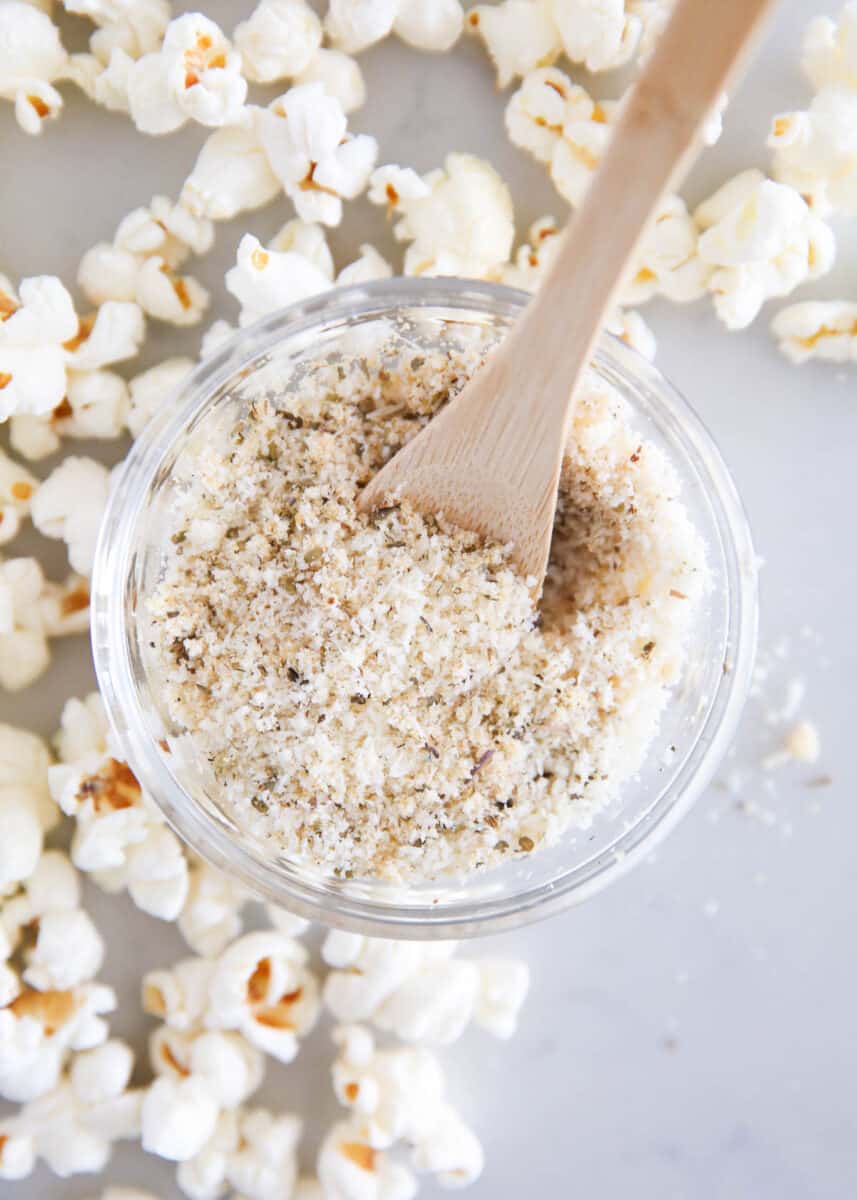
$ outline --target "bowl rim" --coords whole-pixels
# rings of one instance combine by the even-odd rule
[[[717,446],[700,417],[656,367],[616,338],[605,336],[593,359],[602,376],[623,380],[654,397],[705,488],[705,495],[714,516],[725,566],[728,660],[696,740],[666,789],[636,822],[619,833],[603,850],[554,879],[519,892],[475,900],[459,900],[442,906],[382,903],[341,892],[323,892],[313,883],[284,878],[274,861],[263,861],[219,824],[178,783],[146,731],[146,715],[137,700],[124,595],[134,548],[132,536],[149,488],[174,443],[230,379],[280,345],[323,324],[381,317],[392,309],[445,308],[515,318],[530,298],[530,294],[498,284],[451,279],[396,278],[332,290],[282,309],[237,332],[195,368],[139,434],[113,485],[99,536],[92,579],[91,632],[96,674],[113,734],[141,784],[175,832],[199,856],[261,897],[304,917],[362,934],[413,939],[477,936],[506,930],[553,914],[589,897],[623,874],[653,849],[687,812],[710,781],[735,732],[752,677],[758,626],[756,560],[749,527],[739,494]]]

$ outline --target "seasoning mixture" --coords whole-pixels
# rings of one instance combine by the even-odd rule
[[[346,878],[426,879],[488,867],[556,841],[570,826],[585,827],[640,767],[683,663],[686,636],[705,587],[703,544],[678,496],[677,476],[660,450],[635,436],[625,401],[594,379],[579,402],[564,468],[549,574],[538,609],[501,548],[399,504],[364,517],[354,503],[361,487],[462,385],[481,359],[474,348],[319,365],[289,390],[252,401],[227,442],[201,448],[167,551],[163,577],[150,602],[151,634],[170,716],[207,761],[218,800],[240,827],[271,842],[272,850]]]

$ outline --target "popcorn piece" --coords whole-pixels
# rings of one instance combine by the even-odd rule
[[[43,831],[47,832],[57,824],[60,813],[51,795],[48,780],[50,757],[44,741],[33,733],[4,724],[0,724],[0,791],[11,787],[18,795],[25,794],[28,805],[32,808]]]
[[[90,40],[94,52],[106,62],[111,47],[121,45],[127,54],[136,59],[158,48],[171,18],[168,0],[63,0],[66,10],[90,18],[99,28]]]
[[[217,320],[207,329],[201,340],[200,353],[201,360],[208,357],[228,341],[236,332],[236,328],[224,320]]]
[[[386,37],[391,31],[398,12],[399,0],[331,0],[325,20],[325,31],[336,47],[350,54],[356,54]]]
[[[242,115],[241,122],[218,131],[210,136],[201,149],[195,165],[182,190],[181,201],[194,216],[226,221],[244,211],[256,210],[269,202],[280,192],[280,182],[270,166],[258,132],[258,121],[260,110],[247,107]]]
[[[533,223],[528,233],[529,241],[520,246],[513,261],[505,266],[501,276],[503,283],[529,291],[534,291],[538,287],[552,263],[560,245],[560,241],[557,235],[560,231],[554,218],[546,215]]]
[[[784,740],[784,749],[791,759],[803,763],[813,763],[818,760],[820,753],[820,739],[817,728],[809,721],[803,720],[789,730]]]
[[[22,883],[20,891],[5,900],[0,911],[0,944],[4,934],[7,941],[7,957],[17,945],[25,927],[38,923],[45,914],[73,912],[78,909],[80,902],[80,888],[76,871],[63,851],[50,849],[42,854],[32,872]]]
[[[551,177],[559,193],[574,207],[580,204],[607,147],[612,131],[610,123],[615,117],[618,106],[614,103],[595,104],[581,88],[571,93],[560,140],[555,145],[550,166]]]
[[[87,576],[91,573],[97,536],[109,491],[109,471],[93,459],[70,456],[63,461],[40,486],[32,502],[32,520],[37,529],[47,537],[62,539],[67,544],[70,564],[76,572]]]
[[[735,177],[696,210],[695,220],[703,232],[698,241],[698,256],[713,269],[709,284],[719,317],[732,329],[743,328],[752,321],[767,298],[788,294],[802,282],[823,275],[832,265],[835,249],[832,230],[810,212],[804,200],[792,189],[764,178],[760,171],[750,170]]]
[[[774,151],[774,174],[777,180],[796,189],[810,205],[814,213],[822,217],[834,211],[857,216],[857,86],[853,91],[838,87],[824,89],[813,100],[808,111],[781,114],[774,118],[768,144]]]
[[[404,168],[395,164],[377,167],[370,176],[368,194],[370,202],[377,205],[386,205],[391,212],[403,201],[426,198],[430,193],[430,187],[412,168]]]
[[[113,1142],[120,1138],[133,1138],[139,1135],[141,1094],[127,1090],[133,1065],[133,1054],[128,1046],[118,1041],[110,1041],[75,1058],[66,1079],[50,1092],[33,1100],[21,1112],[21,1123],[33,1132],[36,1152],[56,1175],[63,1177],[102,1170],[109,1159]]]
[[[484,1154],[481,1144],[476,1136],[450,1106],[444,1106],[441,1116],[429,1135],[416,1146],[413,1157],[413,1164],[416,1170],[433,1172],[442,1186],[452,1188],[468,1186],[481,1175],[484,1164]]]
[[[142,1004],[146,1012],[165,1021],[170,1028],[183,1032],[190,1030],[200,1024],[208,1002],[208,990],[215,963],[203,958],[189,958],[176,963],[172,968],[153,971],[144,976],[142,988]]]
[[[607,330],[649,361],[654,361],[657,350],[657,344],[654,334],[639,313],[619,308],[615,310],[607,322]]]
[[[264,1073],[264,1060],[261,1053],[238,1033],[211,1032],[183,1033],[163,1026],[153,1034],[150,1040],[150,1060],[154,1071],[160,1075],[167,1075],[178,1081],[190,1077],[206,1081],[208,1091],[221,1108],[233,1108],[243,1102],[260,1086]]]
[[[548,67],[529,72],[518,89],[511,97],[505,111],[505,124],[509,136],[514,145],[526,150],[539,161],[550,164],[561,139],[566,122],[575,120],[592,121],[606,126],[606,112],[592,101],[584,89],[574,84],[565,73],[555,68]]]
[[[179,929],[189,946],[199,955],[218,956],[242,931],[241,909],[249,897],[247,892],[230,878],[204,863],[200,862],[190,868],[188,892],[184,906],[178,919]]]
[[[310,83],[294,87],[276,100],[259,116],[259,134],[271,168],[294,203],[298,216],[307,221],[317,220],[326,225],[338,225],[342,217],[342,199],[354,199],[365,187],[377,156],[377,143],[373,137],[347,134],[347,119],[339,103],[326,92],[322,84]]]
[[[3,451],[0,449],[0,544],[11,541],[19,532],[22,520],[29,515],[30,503],[38,482],[29,472]]]
[[[93,98],[95,102],[109,110],[126,113],[130,111],[128,94],[131,74],[135,60],[118,45],[112,45],[109,49],[109,56],[106,63],[93,82]]]
[[[583,64],[589,71],[596,72],[613,69],[626,63],[634,54],[642,33],[642,23],[638,17],[625,11],[624,0],[556,0],[548,0],[548,9],[559,32],[565,54],[572,62]]]
[[[495,279],[509,256],[514,236],[512,204],[508,189],[490,165],[474,156],[463,154],[449,154],[443,169],[432,172],[423,179],[431,191],[424,197],[401,197],[395,209],[401,215],[394,231],[398,240],[411,242],[405,257],[405,273],[412,275],[441,275],[448,274]]]
[[[40,565],[33,558],[19,558],[0,563],[0,685],[10,691],[17,691],[29,685],[47,669],[50,657],[47,641],[40,617],[40,604],[46,584]]]
[[[550,13],[547,0],[506,0],[498,5],[479,4],[467,11],[466,29],[481,36],[496,68],[498,86],[504,89],[516,76],[526,76],[535,69],[551,65],[563,49],[558,29]]]
[[[120,437],[126,425],[129,402],[128,388],[124,379],[115,372],[103,370],[89,370],[78,372],[69,372],[65,402],[50,418],[51,428],[64,437],[112,439]],[[67,406],[70,411],[67,415],[63,411]]]
[[[190,119],[210,127],[229,125],[237,120],[246,100],[247,85],[241,74],[241,56],[234,50],[217,25],[199,13],[188,13],[171,21],[166,30],[160,50],[143,56],[132,67],[128,80],[128,99],[131,118],[141,132],[153,134],[169,133],[181,127]]]
[[[140,304],[144,310],[152,316],[178,326],[197,324],[208,306],[210,297],[206,289],[191,276],[173,276],[162,256],[154,255],[147,258],[140,267],[137,277],[136,292]]]
[[[818,91],[830,86],[839,86],[857,90],[857,2],[850,0],[842,8],[837,22],[827,16],[818,16],[809,23],[804,37],[802,63],[804,73]]]
[[[26,1102],[50,1092],[58,1083],[64,1059],[68,1051],[90,1049],[101,1044],[107,1038],[107,1026],[101,1015],[115,1009],[116,997],[112,990],[95,982],[67,991],[38,991],[24,987],[10,1004],[0,1010],[0,1095],[15,1102]]]
[[[287,78],[298,76],[307,69],[320,47],[322,39],[321,22],[304,0],[262,0],[248,20],[239,24],[234,31],[234,42],[241,55],[245,77],[254,82],[271,83]]]
[[[36,1163],[35,1144],[31,1135],[24,1131],[20,1121],[13,1120],[0,1121],[0,1180],[7,1180],[11,1181],[24,1179],[32,1173]]]
[[[417,1182],[412,1173],[402,1165],[392,1162],[385,1153],[374,1148],[368,1143],[362,1124],[353,1122],[340,1122],[332,1127],[325,1138],[319,1152],[317,1165],[318,1179],[325,1196],[339,1200],[410,1200],[417,1193]]]
[[[107,243],[98,243],[85,253],[78,271],[78,282],[88,299],[95,304],[100,304],[108,300],[135,301],[137,293],[137,277],[140,266],[138,256],[126,249]]]
[[[5,277],[0,277],[0,422],[15,413],[43,414],[52,410],[61,403],[65,390],[65,354],[63,343],[77,333],[78,323],[69,294],[57,279],[46,275],[22,280],[18,295]]]
[[[36,943],[28,957],[28,965],[23,976],[25,983],[42,991],[69,989],[94,978],[103,963],[104,955],[104,943],[90,917],[81,908],[48,910],[39,919]]]
[[[394,272],[392,267],[375,248],[367,243],[360,245],[360,255],[355,261],[345,267],[338,275],[336,281],[338,286],[354,285],[392,277]]]
[[[397,988],[374,1012],[373,1021],[379,1028],[392,1033],[404,1041],[444,1045],[457,1040],[472,1017],[479,987],[479,973],[473,962],[451,959],[444,962],[430,962],[420,968]]]
[[[274,929],[284,936],[291,938],[296,938],[302,935],[310,926],[310,922],[304,918],[295,915],[283,908],[269,903],[265,907],[267,917]]]
[[[162,1074],[146,1090],[141,1112],[142,1144],[143,1150],[180,1163],[192,1158],[201,1151],[215,1130],[219,1109],[218,1103],[210,1091],[208,1081],[191,1075],[178,1079]]]
[[[210,985],[210,1000],[204,1023],[210,1028],[238,1030],[255,1046],[283,1062],[290,1062],[298,1052],[299,1040],[314,1026],[319,1010],[318,983],[306,965],[307,951],[298,943],[273,931],[247,934],[232,944],[218,959]]]
[[[34,81],[24,90],[19,90],[15,98],[15,115],[19,125],[24,132],[34,136],[40,134],[46,121],[56,119],[60,114],[63,104],[62,96],[51,84],[44,81]]]
[[[287,1196],[293,1198],[297,1172],[296,1151],[301,1129],[301,1120],[288,1114],[276,1116],[263,1109],[246,1109],[222,1113],[213,1136],[199,1154],[179,1166],[178,1181],[183,1191],[195,1200],[201,1200],[220,1195],[229,1187],[238,1189],[249,1200],[275,1200]]]
[[[283,252],[264,249],[258,239],[248,234],[243,237],[239,245],[236,266],[226,274],[226,287],[242,304],[238,322],[242,327],[251,324],[263,315],[328,289],[331,282],[322,271],[300,252],[288,250]]]
[[[28,801],[27,792],[21,792],[7,784],[0,789],[0,827],[4,831],[0,841],[0,895],[25,880],[34,871],[42,851],[42,831],[36,811]]]
[[[90,371],[134,357],[138,353],[145,334],[145,324],[142,311],[136,303],[108,301],[100,306],[94,315],[80,320],[77,334],[65,343],[68,367],[76,371]]]
[[[664,200],[638,254],[636,272],[625,285],[623,291],[623,302],[630,304],[642,303],[656,295],[663,295],[676,302],[687,302],[697,299],[705,294],[711,272],[710,265],[700,256],[698,231],[695,223],[688,213],[684,202],[678,195],[668,195]]]
[[[178,390],[195,366],[190,358],[175,357],[163,361],[156,366],[133,377],[129,384],[130,407],[127,419],[127,424],[133,436],[137,437],[148,422],[160,408],[175,398]]]
[[[530,977],[526,963],[513,960],[480,960],[476,965],[479,975],[479,987],[474,1014],[476,1023],[497,1037],[504,1039],[512,1037],[517,1027],[518,1015],[528,992]]]
[[[294,82],[299,85],[319,82],[324,88],[326,93],[337,100],[346,116],[362,107],[366,99],[366,86],[358,63],[344,52],[328,48],[322,48],[316,52],[305,69],[294,76]]]
[[[818,301],[799,303],[788,307],[779,312],[770,325],[784,354],[794,362],[800,364],[814,358],[838,363],[857,362],[857,303],[842,301]]]
[[[44,632],[49,638],[86,633],[89,629],[89,611],[90,595],[89,582],[85,577],[71,573],[64,583],[59,584],[46,580],[39,602],[39,618]]]
[[[287,222],[270,242],[268,248],[278,252],[294,252],[310,262],[324,277],[332,285],[335,275],[333,258],[328,245],[324,229],[320,224],[306,222],[296,218]]]
[[[141,840],[129,844],[125,850],[123,864],[94,873],[96,882],[107,891],[112,892],[127,889],[136,906],[150,915],[166,921],[176,920],[185,904],[188,891],[188,868],[182,845],[169,828],[150,818],[145,835]]]
[[[372,1034],[360,1026],[343,1026],[334,1030],[333,1039],[340,1049],[332,1069],[334,1090],[340,1103],[350,1108],[363,1124],[369,1144],[376,1149],[387,1149],[402,1139],[415,1145],[428,1138],[440,1118],[446,1082],[438,1059],[429,1050],[408,1048],[377,1051]]]
[[[58,31],[47,14],[20,0],[5,0],[0,7],[0,97],[14,101],[16,118],[23,131],[32,134],[40,134],[44,120],[58,115],[63,100],[50,83],[62,77],[68,57],[61,43]]]
[[[629,13],[641,21],[642,31],[637,48],[639,65],[641,65],[647,60],[666,26],[672,12],[674,0],[629,0],[627,7]]]
[[[323,942],[322,957],[333,969],[325,980],[323,995],[325,1004],[339,1022],[356,1022],[370,1019],[382,1002],[419,968],[425,958],[425,950],[420,944],[384,939],[372,939],[333,930]]]
[[[459,0],[400,0],[393,26],[393,32],[406,43],[420,50],[432,52],[444,52],[450,49],[458,39],[462,31],[464,16]]]

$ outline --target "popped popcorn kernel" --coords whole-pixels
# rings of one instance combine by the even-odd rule
[[[0,7],[0,97],[14,102],[16,119],[25,133],[39,134],[45,120],[57,116],[63,101],[52,83],[62,77],[67,63],[67,54],[61,43],[58,30],[46,13],[22,0],[5,0]]]
[[[386,37],[391,31],[398,12],[399,0],[330,0],[325,22],[325,30],[335,47],[349,54],[355,54]]]
[[[38,530],[47,537],[60,539],[66,542],[71,567],[83,576],[91,575],[96,541],[109,490],[109,472],[104,466],[90,458],[68,456],[39,487],[33,499],[31,509],[33,523]]]
[[[548,0],[548,9],[559,32],[565,54],[574,63],[580,63],[592,72],[611,70],[628,62],[636,50],[642,33],[641,19],[625,9],[624,0],[598,0],[597,4],[589,0]]]
[[[831,86],[840,86],[857,91],[857,2],[850,0],[841,9],[838,21],[826,16],[816,16],[807,26],[803,42],[802,67],[805,75],[818,91]]]
[[[247,106],[239,123],[219,129],[209,137],[201,149],[192,172],[185,181],[181,194],[181,202],[194,216],[215,221],[228,220],[244,211],[252,211],[265,205],[279,193],[281,184],[271,168],[259,134],[259,115],[263,111]]]
[[[481,37],[496,68],[498,87],[504,88],[517,77],[529,75],[535,69],[550,66],[563,50],[558,28],[550,12],[548,0],[505,0],[497,5],[480,4],[468,10],[464,24],[468,31]]]
[[[459,0],[400,0],[393,25],[393,33],[408,44],[419,50],[438,53],[445,52],[452,48],[462,32],[464,16]]]
[[[356,60],[341,51],[328,48],[322,48],[317,50],[306,67],[294,77],[295,85],[317,83],[322,85],[326,93],[337,101],[347,116],[363,106],[366,100],[366,85],[359,65]]]
[[[838,363],[857,362],[857,302],[835,301],[809,301],[790,306],[780,311],[772,321],[771,328],[783,353],[792,361],[798,364],[817,359]]]
[[[234,33],[234,43],[242,58],[242,69],[246,78],[254,82],[269,83],[301,75],[310,65],[322,43],[322,28],[320,20],[304,0],[262,0],[248,19],[237,26]]]

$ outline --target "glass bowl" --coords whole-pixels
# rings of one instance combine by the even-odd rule
[[[639,435],[664,447],[682,479],[682,497],[706,545],[711,586],[691,636],[687,665],[671,695],[657,737],[639,774],[625,785],[619,801],[586,830],[570,829],[557,844],[485,872],[405,886],[373,880],[337,880],[280,856],[242,832],[209,795],[192,758],[169,747],[172,730],[142,640],[141,604],[159,578],[170,509],[193,462],[188,450],[227,426],[273,371],[279,380],[325,354],[358,350],[379,338],[407,339],[409,348],[502,336],[529,298],[506,287],[452,279],[397,279],[334,291],[278,312],[239,333],[200,365],[137,439],[112,493],[98,545],[92,592],[93,642],[97,676],[116,736],[130,766],[177,833],[203,858],[265,899],[326,924],[374,935],[408,938],[456,937],[489,933],[546,916],[590,896],[648,852],[704,790],[732,737],[749,684],[755,650],[757,607],[754,551],[740,499],[716,446],[695,413],[654,367],[616,339],[605,337],[595,358],[595,372],[628,400]]]

